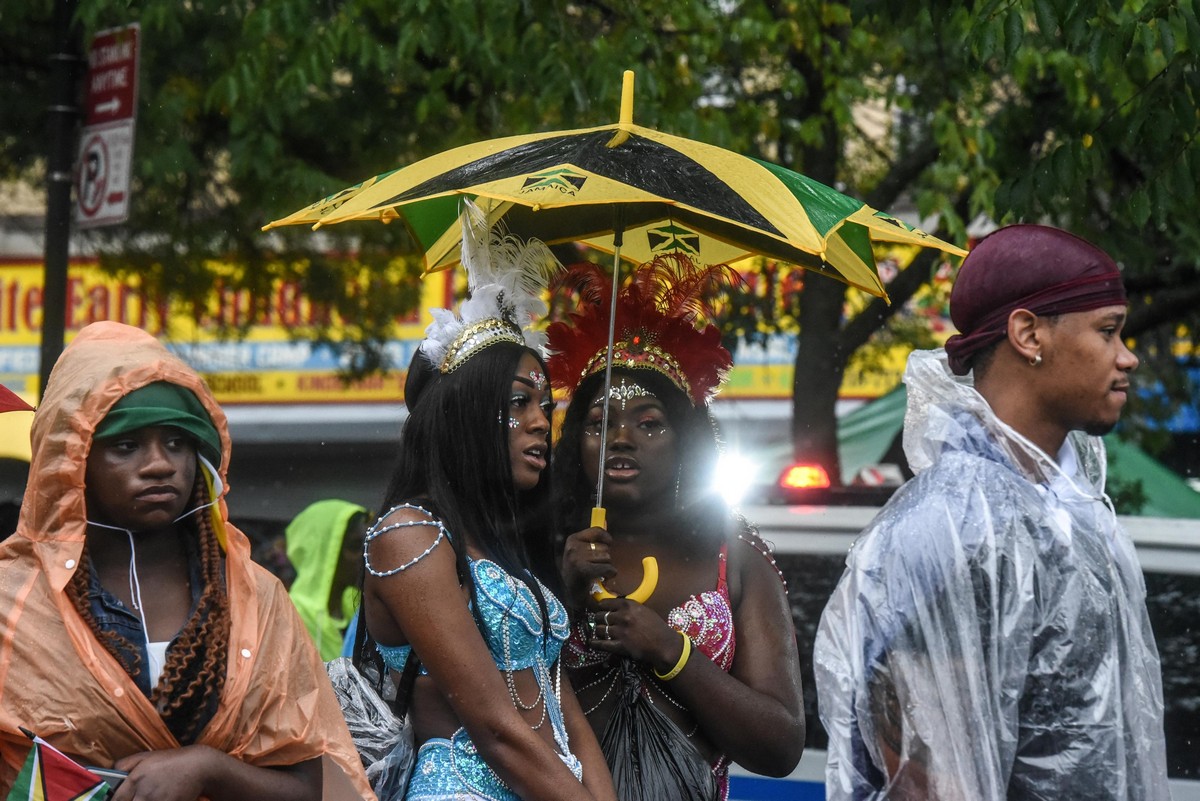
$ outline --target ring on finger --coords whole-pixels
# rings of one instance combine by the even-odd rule
[[[609,615],[611,610],[606,610],[603,615],[603,622],[607,630],[609,624]]]
[[[596,544],[594,541],[590,541],[592,542],[589,542],[590,550],[594,551],[597,549]]]

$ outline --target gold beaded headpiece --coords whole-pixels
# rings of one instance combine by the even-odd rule
[[[488,227],[485,214],[469,201],[464,201],[462,245],[462,261],[468,277],[468,297],[457,310],[430,309],[433,320],[427,328],[419,350],[443,374],[451,373],[490,345],[505,342],[526,346],[540,353],[545,343],[545,334],[529,327],[548,311],[543,296],[550,274],[560,266],[545,244],[535,238],[524,242]]]
[[[614,343],[612,363],[614,368],[649,369],[663,374],[680,390],[691,396],[691,385],[680,364],[671,354],[654,344],[652,334],[643,331],[634,334],[628,339]],[[607,345],[597,351],[580,373],[579,380],[604,369],[607,355]]]

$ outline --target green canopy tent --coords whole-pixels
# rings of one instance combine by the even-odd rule
[[[1196,492],[1177,474],[1154,459],[1132,443],[1123,441],[1113,434],[1104,437],[1109,459],[1108,476],[1109,484],[1130,484],[1139,480],[1146,500],[1138,514],[1144,516],[1200,519],[1200,492]],[[838,434],[839,452],[844,480],[849,483],[863,467],[888,461],[885,457],[903,426],[907,395],[902,383],[894,390],[840,418]]]

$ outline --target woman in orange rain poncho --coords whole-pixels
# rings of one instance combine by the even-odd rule
[[[86,327],[59,358],[33,422],[30,476],[16,533],[0,546],[0,793],[6,795],[31,745],[18,727],[27,728],[85,764],[130,771],[114,798],[154,797],[165,799],[373,798],[322,664],[281,583],[251,561],[249,540],[228,522],[223,483],[230,451],[225,417],[201,378],[145,331],[107,321]]]

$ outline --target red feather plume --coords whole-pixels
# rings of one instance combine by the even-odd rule
[[[737,286],[743,279],[728,265],[699,266],[686,257],[670,254],[639,266],[617,294],[615,365],[657,370],[687,392],[696,406],[705,404],[712,398],[732,367],[732,356],[722,345],[719,330],[706,320],[713,315],[708,299],[724,286]],[[588,263],[572,266],[561,281],[579,294],[579,307],[569,315],[569,322],[553,322],[547,329],[549,357],[547,363],[554,386],[572,394],[585,377],[604,368],[612,287],[610,278],[597,265]]]

